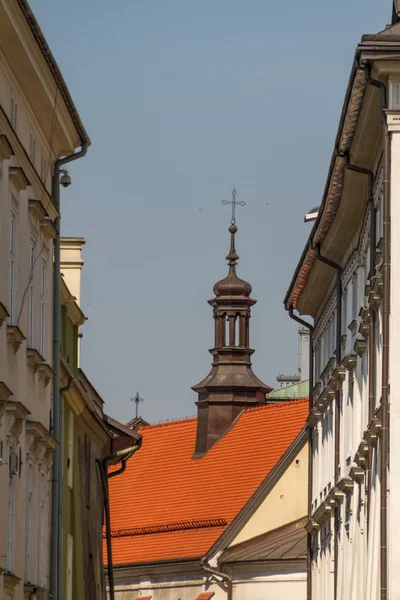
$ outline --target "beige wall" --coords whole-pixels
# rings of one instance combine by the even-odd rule
[[[301,518],[307,514],[307,471],[308,445],[305,445],[271,491],[266,498],[240,532],[232,542],[231,546],[243,542],[263,533],[270,531]]]

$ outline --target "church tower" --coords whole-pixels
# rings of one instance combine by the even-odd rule
[[[250,347],[249,336],[251,307],[257,302],[250,297],[252,289],[250,284],[237,276],[236,269],[238,258],[235,247],[235,237],[237,230],[234,217],[235,191],[233,197],[233,215],[229,230],[231,238],[230,249],[227,257],[229,268],[228,276],[215,284],[213,289],[215,296],[209,303],[213,308],[215,328],[215,339],[214,348],[210,350],[213,358],[211,370],[206,378],[192,388],[198,395],[198,416],[195,457],[202,457],[220,437],[226,432],[244,409],[266,403],[266,394],[273,390],[257,378],[252,369],[251,356],[254,351]]]

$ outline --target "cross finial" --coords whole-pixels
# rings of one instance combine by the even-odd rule
[[[232,200],[230,201],[224,200],[220,201],[225,205],[232,205],[232,214],[231,223],[233,226],[236,222],[235,213],[236,206],[240,205],[241,206],[245,206],[246,202],[242,201],[240,202],[236,202],[236,192],[235,185],[232,191]]]
[[[140,397],[139,390],[140,389],[138,389],[136,394],[135,394],[134,398],[130,398],[131,402],[135,402],[136,406],[136,412],[135,417],[138,418],[139,404],[139,403],[144,401],[144,399]]]

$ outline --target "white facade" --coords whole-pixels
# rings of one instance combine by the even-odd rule
[[[312,484],[307,528],[311,543],[311,599],[316,600],[400,600],[400,540],[397,534],[400,524],[400,468],[397,464],[400,448],[400,413],[397,397],[400,381],[400,323],[398,315],[400,308],[400,109],[394,91],[400,88],[400,62],[383,31],[383,39],[375,38],[383,52],[375,59],[367,36],[358,48],[358,61],[353,70],[341,124],[327,193],[294,281],[284,302],[302,314],[313,317],[314,384],[312,409],[308,421],[312,434]],[[388,395],[389,419],[385,419],[385,368],[382,351],[386,340],[388,347],[389,368]],[[389,281],[389,332],[384,328],[385,281]],[[383,82],[388,103],[382,116],[377,80]],[[385,171],[385,130],[389,137],[387,157],[389,168]],[[386,426],[388,430],[387,460],[382,435]],[[386,495],[381,488],[382,477],[387,475]],[[384,251],[386,238],[390,250],[386,264]],[[385,178],[387,182],[389,202],[385,202]],[[396,36],[399,25],[395,25],[391,34]],[[386,513],[388,519],[386,529],[382,524]],[[385,558],[385,532],[387,532],[387,554]],[[368,171],[354,171],[352,165]],[[373,187],[369,194],[368,180]],[[375,83],[368,83],[371,75]],[[375,239],[370,238],[375,228]]]
[[[52,424],[53,258],[52,240],[55,233],[53,222],[58,214],[51,200],[51,179],[53,162],[61,155],[73,153],[79,138],[59,88],[32,30],[34,21],[28,19],[28,8],[24,3],[0,0],[0,36],[7,41],[0,54],[0,600],[23,600],[35,592],[38,598],[46,598],[49,586],[51,483],[52,456],[56,442],[51,433]]]

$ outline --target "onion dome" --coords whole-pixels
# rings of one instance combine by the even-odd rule
[[[228,260],[229,270],[228,276],[215,284],[213,290],[216,297],[226,296],[249,297],[252,290],[251,284],[246,281],[239,278],[236,273],[236,265],[239,258],[235,248],[235,235],[237,231],[237,228],[235,224],[230,224],[229,231],[231,234],[231,245],[230,250],[226,258]]]

